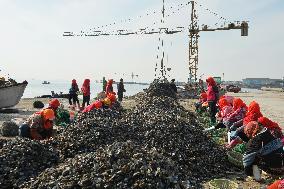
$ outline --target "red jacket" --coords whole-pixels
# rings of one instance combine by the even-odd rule
[[[90,96],[90,80],[89,79],[85,79],[85,80],[81,89],[83,93],[83,96]]]
[[[212,86],[209,85],[207,89],[207,93],[206,91],[207,95],[207,101],[215,101],[216,100],[216,96]]]

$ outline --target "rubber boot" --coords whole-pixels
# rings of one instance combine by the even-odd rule
[[[258,167],[257,165],[253,165],[252,169],[253,167],[253,174],[255,181],[259,182],[260,180],[261,182],[261,171]]]

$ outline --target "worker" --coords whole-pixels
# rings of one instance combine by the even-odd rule
[[[279,174],[284,174],[284,154],[283,145],[280,139],[273,136],[267,128],[260,126],[258,122],[252,121],[247,124],[244,129],[244,133],[251,141],[248,143],[246,151],[243,157],[243,163],[246,176],[254,176],[257,181],[261,180],[260,179],[260,173],[259,168],[263,169],[264,171],[272,173],[273,172]]]
[[[207,86],[207,101],[209,106],[210,118],[211,125],[215,125],[216,123],[216,118],[215,116],[217,112],[217,108],[216,106],[218,99],[219,94],[218,92],[218,88],[216,83],[214,79],[215,78],[210,77],[206,80]]]
[[[108,93],[113,93],[113,86],[112,85],[114,81],[112,80],[114,79],[110,79],[110,81],[109,79],[106,86],[106,90],[104,91],[106,91],[106,95],[110,94]]]
[[[121,78],[119,83],[117,87],[118,91],[117,92],[118,97],[118,101],[121,102],[123,98],[123,93],[127,91],[125,90],[124,86],[123,79]]]
[[[226,125],[224,123],[225,121],[228,117],[233,111],[233,107],[232,106],[227,100],[228,99],[223,98],[218,101],[219,111],[216,115],[216,119],[218,120],[218,124],[216,125],[215,129],[222,128],[226,128]]]
[[[247,111],[247,107],[245,103],[239,98],[235,98],[233,101],[233,105],[232,112],[227,116],[223,118],[223,123],[225,126],[225,127],[229,129],[233,124],[241,120],[245,117]]]
[[[282,132],[282,128],[275,122],[274,122],[269,119],[265,117],[262,117],[258,118],[258,121],[259,125],[260,125],[268,129],[275,138],[279,138],[282,139],[284,137]]]
[[[199,98],[198,102],[195,103],[195,106],[196,112],[201,113],[206,111],[206,109],[203,105],[202,107],[203,103],[207,102],[207,95],[205,91],[202,91]]]
[[[177,88],[175,83],[175,79],[172,79],[170,83],[170,86],[175,93],[177,93]]]
[[[102,80],[103,84],[103,92],[107,91],[106,90],[107,82],[104,76],[103,78],[103,82]]]
[[[34,113],[20,128],[20,136],[27,138],[30,138],[34,140],[41,140],[50,138],[52,136],[53,128],[53,120],[55,119],[55,115],[53,110],[51,109],[45,109],[41,111]]]
[[[87,106],[90,105],[90,79],[85,79],[83,84],[81,90],[83,94],[83,98],[82,109],[86,108],[85,107],[85,104],[87,104]]]
[[[258,118],[263,117],[262,113],[260,111],[260,107],[258,103],[254,101],[252,102],[251,102],[248,108],[245,118],[234,123],[233,124],[230,128],[230,131],[237,131],[231,136],[232,140],[229,145],[227,145],[228,148],[232,148],[236,145],[243,142],[248,142],[249,139],[247,137],[244,132],[244,129],[249,122],[254,121],[258,121]]]
[[[79,110],[80,109],[80,105],[77,92],[79,92],[78,84],[77,83],[75,79],[72,80],[71,88],[69,90],[69,104],[72,105],[72,101],[73,101],[73,105],[76,106],[76,102]]]

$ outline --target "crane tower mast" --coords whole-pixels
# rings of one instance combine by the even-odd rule
[[[189,29],[189,82],[192,82],[197,80],[198,61],[198,44],[199,34],[198,27],[198,23],[197,19],[198,19],[195,7],[195,2],[193,1],[191,1],[192,8],[191,17],[191,23]]]

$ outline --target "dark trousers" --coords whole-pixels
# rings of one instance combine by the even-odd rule
[[[19,135],[22,137],[27,138],[31,138],[30,129],[29,125],[25,124],[24,124],[20,126],[19,129]]]
[[[210,118],[211,123],[216,123],[216,117],[215,117],[217,112],[216,101],[208,101],[209,108]]]
[[[73,102],[73,103],[75,106],[77,102],[79,106],[79,102],[78,95],[76,94],[69,94],[69,104],[72,105],[72,100]]]
[[[120,101],[121,102],[123,98],[123,93],[118,93],[118,101]]]
[[[83,96],[83,101],[82,106],[84,109],[86,102],[88,106],[89,104],[90,106],[90,95],[86,96]]]

